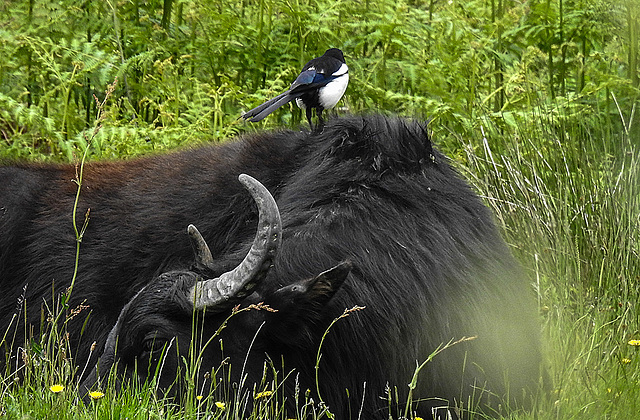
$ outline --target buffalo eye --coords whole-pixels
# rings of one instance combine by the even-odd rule
[[[156,332],[154,332],[145,337],[142,343],[141,349],[141,353],[143,356],[148,355],[159,355],[163,350],[167,341],[164,339],[158,336]]]
[[[142,350],[144,353],[151,352],[152,352],[153,348],[154,340],[145,340],[142,345]]]

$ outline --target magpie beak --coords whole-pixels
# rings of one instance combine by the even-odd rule
[[[336,48],[330,48],[321,56],[313,59],[306,63],[299,75],[287,91],[243,114],[242,118],[254,122],[260,121],[280,107],[295,99],[298,106],[305,111],[310,126],[313,130],[312,117],[312,110],[315,109],[318,120],[318,130],[322,127],[324,123],[322,116],[323,111],[334,107],[344,94],[349,81],[348,69],[342,51]]]

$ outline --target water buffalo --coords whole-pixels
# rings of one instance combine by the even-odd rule
[[[433,146],[422,123],[376,115],[330,120],[321,132],[280,131],[243,137],[235,142],[125,162],[92,163],[86,166],[78,219],[90,208],[90,219],[82,244],[78,277],[73,294],[74,304],[85,303],[91,312],[68,323],[78,365],[91,364],[81,389],[91,389],[116,365],[119,378],[146,378],[161,359],[160,389],[175,391],[177,367],[212,336],[202,353],[200,375],[219,366],[223,359],[232,366],[230,379],[250,388],[262,378],[265,359],[287,372],[294,371],[295,381],[284,382],[284,392],[292,403],[295,385],[325,402],[337,418],[385,419],[400,414],[416,367],[441,345],[467,337],[476,337],[443,350],[420,371],[411,411],[427,419],[446,406],[487,412],[502,407],[527,407],[539,384],[541,356],[536,311],[529,284],[502,238],[486,206]],[[39,323],[41,302],[70,283],[76,244],[70,219],[75,190],[73,166],[15,165],[0,168],[0,273],[5,294],[1,300],[3,325],[7,325],[20,296],[24,298],[28,322]],[[317,396],[315,370],[320,342],[331,322],[354,306],[365,307],[336,322],[322,343]],[[89,347],[95,341],[102,350],[99,361],[89,360]]]

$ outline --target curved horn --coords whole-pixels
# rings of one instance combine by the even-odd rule
[[[238,179],[250,193],[257,205],[259,213],[259,218],[257,230],[251,249],[240,264],[232,270],[224,273],[217,278],[197,282],[189,293],[196,309],[210,308],[208,310],[222,311],[237,301],[248,295],[258,282],[262,280],[271,266],[281,242],[282,225],[278,209],[273,197],[263,185],[255,179],[245,174],[241,174]],[[212,261],[211,254],[205,242],[195,228],[189,229],[196,252],[197,259],[202,262]]]
[[[195,260],[197,264],[203,265],[204,267],[211,268],[213,262],[213,258],[209,248],[206,242],[196,227],[192,224],[190,224],[187,229],[195,256]]]

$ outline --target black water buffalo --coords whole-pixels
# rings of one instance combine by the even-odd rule
[[[250,388],[262,378],[265,359],[295,379],[283,384],[289,403],[294,399],[294,384],[317,400],[321,398],[338,418],[383,419],[401,414],[415,368],[442,344],[474,336],[441,352],[419,373],[412,411],[428,419],[436,406],[454,406],[491,413],[492,409],[527,407],[539,384],[541,355],[536,313],[530,287],[499,233],[486,206],[433,147],[422,124],[397,118],[366,116],[330,120],[321,133],[286,131],[242,137],[236,142],[125,162],[95,163],[86,166],[77,223],[90,208],[90,220],[82,243],[79,271],[70,307],[84,302],[90,312],[69,322],[76,364],[86,364],[92,342],[97,342],[102,354],[80,388],[94,388],[116,361],[120,378],[145,377],[161,359],[160,388],[174,390],[177,366],[217,332],[225,319],[228,323],[202,351],[201,375],[219,366],[223,359],[231,366],[231,380]],[[70,218],[75,193],[74,166],[16,165],[0,168],[0,227],[1,325],[8,325],[19,299],[24,298],[28,321],[38,326],[42,302],[70,284],[75,252],[75,239]],[[314,369],[320,340],[332,321],[355,305],[365,307],[334,323],[322,344],[317,395]]]

